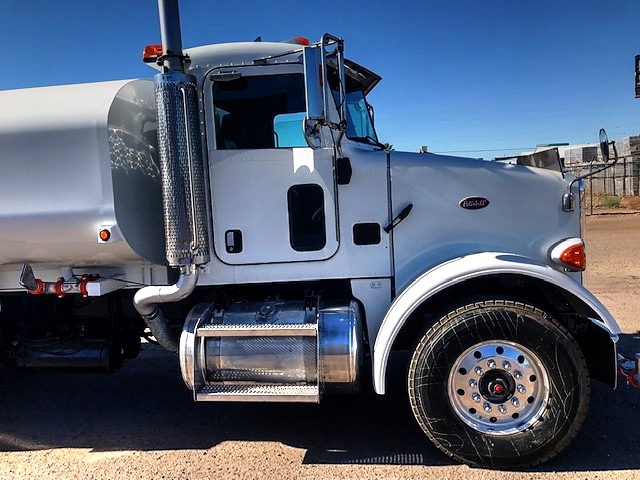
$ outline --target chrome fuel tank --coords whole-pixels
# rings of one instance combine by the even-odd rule
[[[179,354],[181,370],[186,385],[194,391],[196,400],[219,401],[318,401],[320,392],[350,393],[358,390],[363,351],[363,337],[360,307],[354,299],[324,301],[290,301],[270,300],[262,302],[245,301],[234,303],[226,308],[204,303],[194,307],[188,316],[181,336]],[[304,397],[295,387],[309,387],[308,398]]]

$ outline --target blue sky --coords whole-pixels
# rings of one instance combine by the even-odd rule
[[[347,56],[381,75],[383,80],[368,98],[375,108],[378,136],[399,150],[417,151],[421,145],[428,145],[430,151],[485,158],[516,153],[546,142],[595,143],[599,127],[606,127],[611,139],[640,134],[640,101],[634,98],[633,57],[640,52],[640,3],[636,0],[584,1],[495,1],[363,0],[324,2],[182,0],[180,4],[184,47],[223,42],[252,40],[256,37],[277,41],[301,35],[316,41],[325,31],[344,38]],[[1,0],[0,35],[4,55],[0,65],[0,89],[152,76],[155,72],[140,61],[144,45],[160,42],[156,0],[60,0]]]

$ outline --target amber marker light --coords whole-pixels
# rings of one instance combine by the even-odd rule
[[[551,252],[551,259],[555,262],[572,271],[583,271],[586,267],[586,255],[584,243],[580,238],[571,238],[561,242],[554,247]]]
[[[111,234],[109,230],[105,229],[101,229],[98,234],[101,241],[106,242],[111,238]]]
[[[586,256],[585,249],[583,244],[576,244],[564,250],[560,255],[560,261],[566,266],[580,271],[585,270],[586,266]]]
[[[143,51],[143,62],[148,63],[156,62],[158,58],[162,56],[163,52],[162,45],[147,45]]]

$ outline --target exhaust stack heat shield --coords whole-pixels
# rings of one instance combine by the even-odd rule
[[[207,263],[210,257],[203,159],[196,81],[192,75],[180,73],[166,73],[155,76],[155,94],[158,113],[158,136],[162,181],[163,203],[166,243],[166,257],[171,266],[194,264],[198,265]]]

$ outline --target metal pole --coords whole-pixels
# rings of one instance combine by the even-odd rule
[[[184,73],[184,56],[182,50],[182,46],[180,22],[178,0],[158,0],[159,19],[163,51],[163,72],[177,72]]]
[[[617,196],[616,185],[616,173],[615,171],[616,167],[614,166],[615,167],[611,168],[611,175],[612,181],[613,195],[614,197]]]
[[[627,195],[627,160],[625,156],[623,159],[623,195],[621,196],[626,197]]]
[[[593,215],[593,176],[591,176],[589,177],[590,185],[590,214]],[[592,166],[589,167],[592,169]]]
[[[640,195],[640,169],[638,163],[638,159],[632,157],[632,170],[634,178],[633,181],[633,194],[636,195]]]

